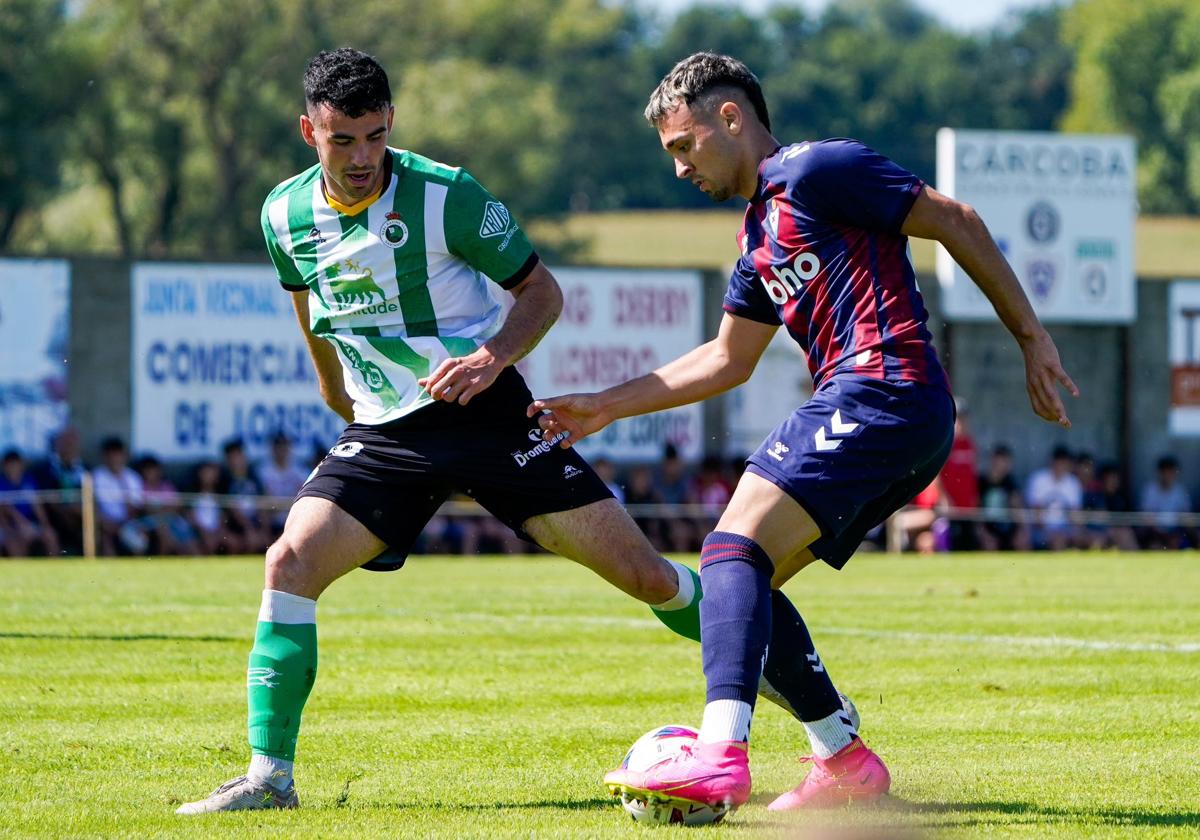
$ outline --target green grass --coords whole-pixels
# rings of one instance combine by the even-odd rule
[[[397,574],[355,573],[333,587],[320,604],[321,668],[301,737],[298,778],[304,809],[295,813],[229,814],[189,821],[171,814],[178,801],[199,797],[245,768],[243,672],[261,584],[259,562],[243,560],[0,562],[0,836],[79,837],[639,837],[655,830],[634,825],[604,796],[599,779],[641,732],[665,722],[698,722],[703,700],[698,648],[659,627],[644,609],[568,562],[546,558],[419,558]],[[788,589],[808,618],[829,669],[863,712],[863,734],[894,769],[894,798],[885,808],[807,815],[767,813],[768,798],[798,782],[806,739],[792,719],[765,703],[755,724],[755,799],[721,827],[698,830],[705,836],[806,837],[826,826],[850,827],[863,836],[1037,837],[1195,837],[1200,830],[1200,610],[1200,563],[1194,554],[1090,555],[914,558],[861,555],[841,574],[822,568],[805,571]]]

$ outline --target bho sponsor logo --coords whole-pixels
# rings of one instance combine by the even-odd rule
[[[819,258],[811,252],[801,251],[789,265],[778,266],[771,264],[770,269],[774,276],[770,278],[764,275],[760,278],[770,298],[774,303],[782,305],[791,297],[799,294],[804,289],[804,283],[816,277],[820,271],[822,266]]]

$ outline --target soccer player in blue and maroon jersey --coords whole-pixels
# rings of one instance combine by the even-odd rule
[[[738,243],[742,255],[731,277],[718,337],[652,373],[595,394],[575,394],[532,402],[546,437],[567,432],[566,446],[615,420],[701,400],[746,381],[778,327],[783,326],[805,352],[814,382],[814,396],[777,427],[753,455],[716,530],[706,538],[700,559],[705,596],[700,605],[706,705],[697,748],[644,773],[616,770],[604,779],[614,794],[738,807],[749,797],[748,739],[756,689],[763,676],[797,712],[813,744],[812,769],[800,786],[771,803],[778,810],[875,799],[888,791],[891,777],[883,762],[857,736],[799,614],[778,587],[816,559],[841,569],[865,534],[935,479],[951,448],[955,407],[925,324],[927,316],[907,254],[908,235],[940,241],[986,295],[1024,354],[1029,397],[1037,415],[1069,428],[1057,385],[1077,394],[1054,345],[975,210],[939,194],[912,174],[856,141],[841,139],[782,145],[773,137],[761,87],[744,64],[730,57],[698,52],[675,65],[652,95],[645,114],[675,162],[676,172],[719,202],[737,195],[750,201]]]

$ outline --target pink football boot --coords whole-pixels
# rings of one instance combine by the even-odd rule
[[[698,803],[712,807],[723,806],[731,810],[745,803],[749,797],[751,785],[746,742],[727,741],[714,743],[698,743],[681,747],[679,754],[642,772],[625,769],[613,770],[605,776],[604,782],[614,796],[623,794],[650,800],[672,799]]]
[[[800,760],[812,762],[813,766],[809,774],[799,786],[775,799],[767,808],[773,811],[841,806],[853,802],[870,802],[878,799],[888,792],[890,785],[890,774],[882,760],[859,739],[855,738],[849,745],[827,760],[808,755]]]

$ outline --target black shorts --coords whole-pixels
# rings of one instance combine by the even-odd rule
[[[533,397],[517,370],[508,367],[487,390],[474,397],[466,406],[438,401],[397,420],[383,425],[350,424],[297,495],[328,499],[360,522],[390,548],[362,568],[387,572],[401,567],[423,527],[452,493],[467,493],[522,538],[532,541],[521,526],[535,516],[578,508],[613,496],[604,483],[574,449],[563,449],[542,441],[538,423],[524,414]]]

